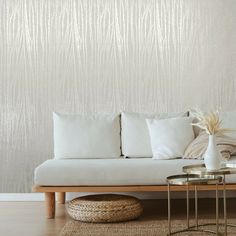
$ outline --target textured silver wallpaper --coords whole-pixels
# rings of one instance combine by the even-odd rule
[[[0,0],[0,166],[0,192],[30,192],[33,170],[36,165],[53,156],[52,123],[52,110],[83,113],[106,111],[111,112],[123,110],[147,112],[179,111],[197,105],[205,109],[218,106],[228,110],[236,109],[236,0],[86,0]]]

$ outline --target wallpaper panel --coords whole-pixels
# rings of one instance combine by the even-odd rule
[[[205,109],[219,106],[226,110],[235,110],[236,100],[236,0],[125,0],[51,0],[0,0],[0,11],[0,153],[0,192],[29,192],[32,184],[33,169],[41,162],[53,157],[52,122],[52,111],[59,111],[83,113],[100,112],[118,112],[122,110],[144,112],[180,111],[197,105]]]

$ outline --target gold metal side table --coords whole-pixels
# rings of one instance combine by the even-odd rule
[[[222,176],[223,192],[223,198],[224,218],[224,235],[227,236],[227,226],[236,227],[236,225],[227,223],[227,205],[226,200],[227,202],[226,189],[226,177],[227,175],[236,174],[236,164],[230,163],[224,163],[226,164],[222,165],[222,168],[218,170],[214,170],[210,171],[206,169],[205,164],[201,164],[184,166],[183,168],[183,172],[184,172],[187,174],[193,174],[197,175],[201,177],[207,177]]]
[[[189,232],[191,231],[200,232],[215,233],[217,236],[219,232],[219,225],[218,218],[219,220],[218,213],[219,215],[218,200],[218,184],[220,184],[221,183],[223,178],[220,176],[199,177],[199,175],[195,174],[183,174],[181,175],[175,175],[167,177],[166,182],[167,180],[168,188],[168,231],[169,231],[167,235],[170,236],[179,233]],[[201,229],[199,228],[198,219],[198,197],[197,192],[198,194],[197,187],[199,185],[209,185],[207,184],[216,185],[216,231],[209,230],[205,229]],[[179,185],[186,186],[186,197],[187,219],[187,227],[184,229],[171,232],[171,186],[173,185]],[[195,224],[194,226],[190,226],[189,221],[189,186],[194,186],[195,198]]]

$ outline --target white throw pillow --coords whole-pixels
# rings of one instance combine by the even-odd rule
[[[225,128],[231,129],[234,130],[234,131],[226,133],[226,135],[235,139],[236,139],[236,111],[229,111],[227,112],[221,112],[220,115],[220,119],[222,119],[222,127]]]
[[[56,159],[65,158],[115,158],[120,157],[121,153],[120,146],[120,120],[119,116],[115,115],[104,115],[102,114],[86,116],[80,115],[71,115],[55,113],[53,114],[54,124],[54,154]]]
[[[153,118],[162,119],[176,117],[183,117],[188,115],[188,112],[182,113],[171,113],[149,114],[144,114],[134,113],[122,112],[121,117],[121,130],[122,150],[122,154],[127,157],[152,157],[152,152],[149,134],[148,128],[146,123],[146,119],[149,118]]]
[[[153,155],[153,159],[171,159],[181,157],[184,155],[184,151],[193,140],[194,136],[193,129],[191,123],[193,118],[187,117],[182,118],[175,118],[158,120],[156,119],[147,119],[146,121],[148,126],[151,142],[152,151]]]

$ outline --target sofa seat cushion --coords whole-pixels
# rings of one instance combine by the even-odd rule
[[[51,186],[88,186],[111,185],[165,185],[167,176],[175,174],[182,173],[182,167],[186,165],[202,163],[204,161],[198,160],[179,159],[169,160],[154,160],[150,158],[124,159],[120,159],[85,159],[47,160],[35,169],[35,174],[34,179],[36,185]],[[236,183],[236,175],[229,175],[227,178],[227,183]],[[229,163],[236,163],[236,157],[231,157]]]

